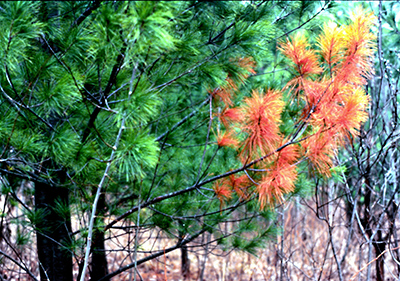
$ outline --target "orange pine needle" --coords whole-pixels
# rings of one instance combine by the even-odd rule
[[[333,129],[331,129],[324,132],[321,130],[314,134],[304,141],[303,146],[305,151],[305,155],[309,160],[313,167],[322,175],[327,177],[331,176],[330,169],[333,165],[332,159],[339,145],[342,144],[341,140],[338,138],[337,131]]]
[[[319,74],[322,70],[319,65],[317,56],[315,51],[307,49],[309,45],[305,37],[301,34],[297,34],[292,40],[293,41],[288,40],[285,42],[280,44],[279,48],[285,56],[292,60],[295,65],[295,69],[301,77],[305,77],[311,74]]]
[[[219,147],[225,147],[229,146],[235,148],[237,148],[239,145],[239,141],[234,137],[233,136],[233,132],[231,131],[225,131],[225,132],[221,134],[222,133],[218,131],[217,136],[217,143]]]
[[[237,177],[234,175],[230,175],[229,178],[229,183],[232,189],[236,192],[239,197],[240,200],[245,200],[248,198],[249,194],[247,193],[247,189],[249,186],[250,185],[248,177],[245,175],[244,175]]]
[[[226,106],[232,106],[233,104],[232,100],[234,96],[234,92],[238,90],[238,86],[229,76],[225,80],[225,84],[221,87],[211,90],[207,91],[212,95],[214,99],[218,98],[223,101]],[[250,73],[255,74],[256,72],[254,71],[255,63],[252,58],[238,58],[238,65],[246,71]],[[239,76],[240,83],[244,83],[244,82],[249,75],[244,73]]]
[[[247,71],[253,74],[257,74],[256,73],[254,69],[256,65],[254,60],[252,58],[246,57],[244,58],[240,58],[238,61],[239,66],[246,70]]]
[[[303,99],[305,105],[300,117],[304,129],[300,131],[301,142],[289,145],[276,153],[276,149],[289,141],[279,130],[284,103],[281,92],[269,89],[265,94],[254,90],[250,97],[244,99],[241,108],[231,108],[233,95],[238,88],[231,78],[227,78],[224,86],[214,91],[213,95],[218,97],[225,103],[225,107],[219,115],[220,120],[228,130],[223,133],[218,132],[217,145],[237,147],[239,143],[233,136],[232,123],[237,123],[238,127],[246,136],[239,155],[242,162],[247,163],[260,157],[269,155],[264,161],[258,162],[254,171],[256,180],[262,178],[256,188],[261,208],[283,202],[285,194],[293,192],[297,178],[297,162],[307,158],[311,167],[320,174],[326,177],[331,176],[330,169],[333,165],[333,157],[339,148],[343,146],[346,140],[357,135],[360,124],[368,119],[367,109],[370,101],[362,86],[373,72],[373,63],[371,58],[375,50],[375,35],[370,31],[375,21],[375,16],[371,13],[366,13],[359,8],[352,16],[353,23],[347,26],[339,27],[332,23],[327,23],[318,39],[319,52],[312,50],[304,36],[298,35],[280,44],[279,48],[293,63],[297,74],[284,88],[294,92],[293,99]],[[237,176],[232,175],[227,178],[216,182],[213,187],[220,204],[220,210],[227,200],[231,198],[234,191],[242,201],[248,198],[248,188],[254,184],[246,175]],[[249,73],[254,73],[254,62],[248,58],[238,59],[238,64]],[[246,79],[248,75],[243,73],[238,79]]]
[[[318,37],[318,44],[320,47],[320,53],[325,61],[328,65],[330,72],[332,72],[333,66],[341,60],[343,53],[344,49],[343,32],[342,28],[337,27],[336,23],[330,22],[324,25],[323,29],[323,33]]]
[[[225,86],[226,87],[221,87],[217,88],[212,91],[209,91],[209,92],[212,96],[214,99],[218,99],[222,101],[226,106],[231,106],[233,105],[232,98],[233,93],[231,87]]]
[[[369,103],[369,99],[362,88],[358,87],[350,93],[343,98],[343,107],[341,112],[336,121],[336,124],[340,130],[347,135],[346,131],[352,136],[357,136],[358,129],[361,123],[365,122],[368,118],[368,114],[366,111]]]
[[[294,191],[295,187],[295,182],[297,178],[297,173],[295,165],[276,165],[273,170],[268,173],[264,178],[263,176],[261,183],[257,187],[257,189],[259,196],[260,207],[263,208],[268,205],[273,206],[277,202],[282,204],[284,194]]]
[[[226,128],[230,128],[229,127],[232,123],[239,122],[243,117],[241,113],[239,108],[233,108],[225,107],[219,115],[219,118],[220,120]]]
[[[220,202],[220,210],[221,212],[223,205],[224,207],[225,201],[226,201],[232,198],[232,189],[226,183],[226,181],[222,180],[224,181],[216,181],[213,186],[213,189],[216,195],[216,196]]]
[[[269,90],[266,94],[262,94],[257,91],[253,91],[252,96],[244,100],[245,105],[243,111],[244,118],[243,123],[241,126],[242,131],[248,134],[241,154],[243,161],[254,156],[257,157],[258,152],[263,156],[276,147],[276,143],[280,141],[281,137],[279,133],[279,125],[281,121],[280,116],[283,109],[284,103],[280,92]]]

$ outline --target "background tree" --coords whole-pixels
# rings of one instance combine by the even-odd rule
[[[368,256],[364,263],[369,264],[366,270],[366,280],[373,279],[371,268],[375,267],[376,280],[385,280],[384,254],[389,250],[393,261],[397,264],[396,276],[400,273],[398,263],[399,258],[398,235],[398,183],[399,179],[398,170],[398,149],[397,144],[399,136],[399,123],[397,90],[399,73],[398,74],[397,59],[393,58],[398,51],[392,40],[397,40],[398,36],[395,13],[398,8],[397,4],[379,2],[374,7],[378,18],[377,35],[378,56],[376,62],[376,77],[369,82],[367,89],[371,97],[371,103],[368,123],[363,128],[359,138],[355,139],[348,153],[352,160],[347,162],[350,166],[346,175],[346,186],[348,202],[349,225],[357,229],[360,236],[360,242],[365,243],[368,250]]]

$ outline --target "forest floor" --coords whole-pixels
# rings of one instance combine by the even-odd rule
[[[206,248],[189,248],[190,274],[185,280],[181,272],[181,253],[179,249],[162,255],[137,267],[140,274],[136,280],[157,281],[203,280],[227,281],[314,280],[339,280],[338,269],[338,263],[340,264],[343,280],[366,280],[367,268],[368,246],[363,242],[362,235],[355,229],[350,240],[349,237],[348,221],[343,203],[332,205],[327,205],[319,209],[318,216],[315,212],[315,204],[310,200],[287,203],[286,208],[278,208],[278,219],[277,223],[281,230],[280,235],[266,243],[265,248],[259,250],[257,255],[236,251],[224,252],[215,244],[211,244]],[[111,252],[107,256],[110,273],[125,265],[132,263],[134,259],[133,248],[127,241],[133,241],[132,233],[127,234],[121,230],[113,232],[113,244],[108,240],[105,248]],[[142,237],[139,250],[143,252],[138,254],[138,259],[150,255],[150,251],[155,251],[165,249],[177,243],[176,239],[164,236],[159,231],[153,230],[147,238]],[[17,266],[8,259],[2,259],[0,269],[1,280],[32,280]],[[27,265],[33,273],[38,274],[37,261],[33,243],[21,250],[23,260],[31,260],[31,264]],[[395,264],[387,251],[384,255],[386,280],[397,280],[395,274]],[[134,280],[133,267],[112,279],[120,281]],[[371,280],[375,280],[375,263],[371,262]],[[77,277],[78,269],[75,262],[74,279]],[[205,235],[201,239],[211,239]],[[32,241],[37,240],[32,236]]]
[[[363,268],[367,264],[368,248],[362,241],[361,234],[354,232],[350,240],[348,236],[349,231],[346,225],[348,224],[345,209],[341,204],[334,206],[327,205],[325,209],[319,211],[319,219],[315,213],[312,201],[291,202],[285,209],[280,210],[281,218],[277,223],[284,223],[281,233],[276,239],[268,242],[265,248],[259,250],[257,256],[238,251],[224,252],[218,249],[216,245],[209,246],[208,250],[215,246],[213,251],[205,256],[204,250],[189,252],[190,266],[190,277],[183,279],[181,271],[181,250],[176,250],[137,267],[143,281],[178,281],[183,280],[249,281],[292,280],[339,280],[337,261],[340,264],[343,280],[365,280],[367,269]],[[176,243],[176,239],[166,238],[161,240],[158,236],[157,242],[151,237],[142,247],[165,249]],[[393,281],[394,263],[390,258],[390,254],[386,254],[386,276]],[[129,263],[129,261],[122,261],[120,257],[110,257],[109,264],[113,266],[110,270],[116,270],[123,264]],[[118,280],[133,280],[133,271],[119,275]],[[324,213],[331,214],[326,221],[322,219]],[[372,263],[371,276],[374,281],[374,263]],[[333,242],[335,253],[331,250]]]

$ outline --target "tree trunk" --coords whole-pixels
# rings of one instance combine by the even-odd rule
[[[385,276],[384,267],[384,257],[383,255],[377,259],[375,263],[376,263],[376,280],[379,281],[384,281],[385,279],[384,274]],[[385,243],[379,243],[380,242],[382,241],[382,231],[380,230],[378,230],[377,236],[376,240],[379,242],[377,243],[373,243],[373,244],[375,251],[375,256],[377,257],[382,253],[385,251],[386,245]]]
[[[372,193],[371,188],[366,188],[365,192],[363,206],[364,204],[364,216],[361,220],[361,223],[369,239],[373,236],[373,230],[375,227],[371,218],[371,201]],[[383,241],[382,231],[378,228],[376,237],[372,242],[375,252],[375,256],[376,258],[385,250],[386,244],[381,242]],[[384,281],[384,262],[383,255],[375,261],[376,275],[376,281]],[[370,169],[367,167],[366,172],[364,177],[366,186],[369,187],[370,185],[370,179],[369,175]],[[368,266],[367,273],[367,277],[371,276],[370,275],[370,266]],[[363,204],[359,204],[360,207]]]
[[[108,270],[105,252],[104,241],[104,232],[98,231],[99,230],[94,230],[93,235],[92,251],[91,268],[91,274],[90,272],[91,281],[96,281],[108,274]],[[103,280],[107,280],[109,279],[105,279]]]
[[[187,246],[185,245],[181,247],[181,271],[183,278],[183,280],[189,280],[190,278],[190,260],[188,254]]]
[[[380,257],[380,258],[376,260],[376,266],[375,264],[376,272],[376,280],[379,281],[384,281],[385,279],[385,272],[383,256]],[[382,243],[379,244],[374,244],[375,248],[375,255],[376,257],[380,255],[385,249],[382,245],[386,245]],[[382,248],[384,249],[381,249]]]
[[[42,281],[73,281],[72,266],[72,254],[68,246],[70,242],[71,224],[69,210],[64,208],[58,212],[56,210],[58,202],[64,206],[68,206],[68,189],[59,187],[53,187],[44,183],[35,183],[35,207],[36,211],[42,211],[43,217],[36,223],[37,245],[38,257],[39,259],[40,277]]]
[[[185,280],[189,280],[190,278],[190,260],[188,254],[188,250],[186,245],[183,245],[181,248],[181,273],[184,281]],[[178,232],[179,238],[179,243],[183,241],[184,237],[187,234],[184,232],[180,231]],[[183,222],[181,221],[178,222],[182,225],[183,225]]]
[[[108,274],[108,269],[105,250],[105,236],[104,232],[94,228],[93,231],[93,240],[91,248],[92,248],[91,271],[90,276],[92,281],[96,281]],[[98,204],[96,220],[95,222],[95,226],[103,223],[102,218],[106,208],[105,203],[105,198],[104,194],[101,194]],[[104,279],[106,281],[109,279]]]

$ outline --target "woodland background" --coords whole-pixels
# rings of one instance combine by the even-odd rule
[[[0,1],[0,212],[0,280],[361,280],[396,280],[400,279],[399,212],[399,113],[400,3],[393,1],[351,2],[329,1],[153,1],[53,1]],[[333,86],[357,92],[354,104],[348,96],[325,103],[324,99]],[[336,30],[333,23],[346,31],[337,36],[339,47],[320,54],[328,40],[320,34]],[[349,110],[345,118],[339,119],[341,109]]]

